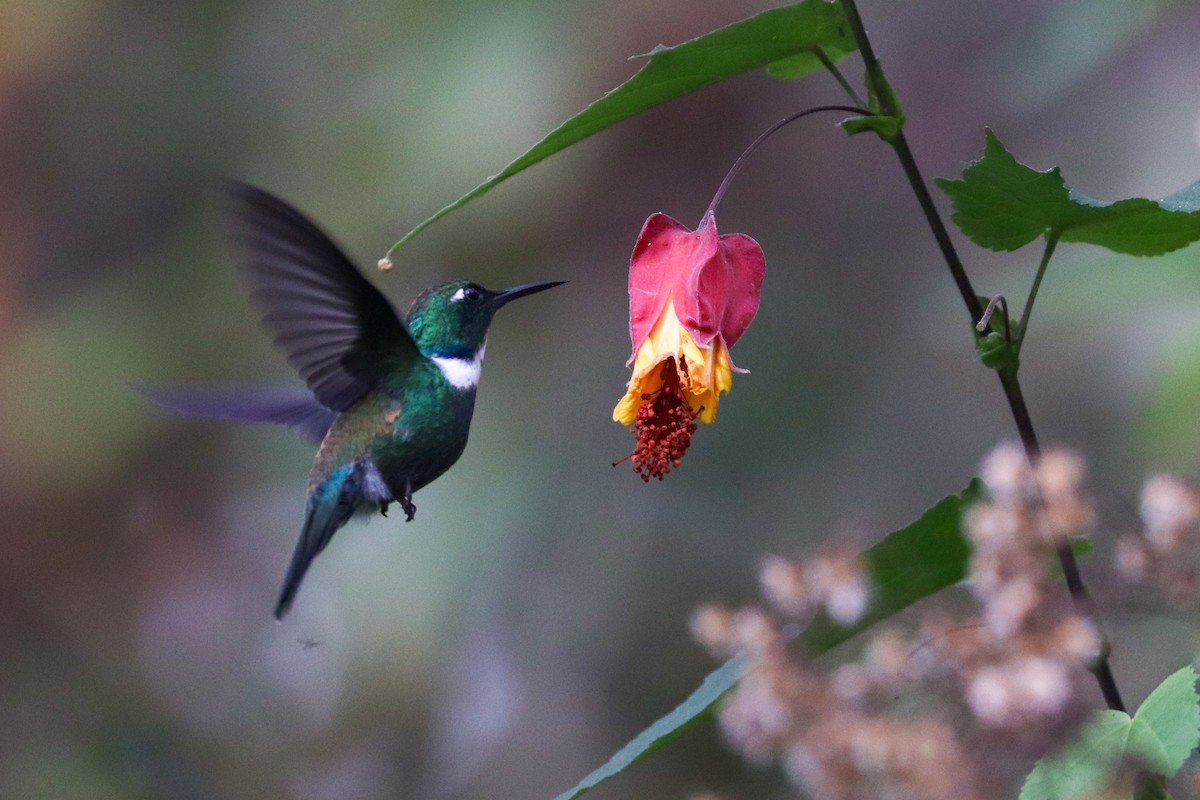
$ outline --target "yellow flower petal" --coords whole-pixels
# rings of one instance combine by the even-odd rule
[[[673,299],[669,299],[663,311],[638,349],[633,362],[633,372],[625,394],[614,409],[613,420],[626,425],[634,424],[639,406],[661,389],[662,383],[660,366],[667,358],[674,357],[677,364],[682,365],[680,380],[689,404],[701,422],[711,423],[715,420],[719,394],[731,389],[733,368],[728,349],[720,336],[716,336],[709,347],[699,346],[676,317]]]

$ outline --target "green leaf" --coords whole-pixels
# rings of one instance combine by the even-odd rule
[[[825,652],[875,623],[900,611],[919,600],[957,583],[966,577],[971,548],[962,531],[962,516],[964,509],[976,500],[982,491],[980,481],[974,481],[963,493],[944,498],[928,510],[915,522],[889,535],[879,543],[863,552],[862,556],[871,587],[872,597],[867,613],[854,626],[844,627],[824,619],[813,623],[800,637],[810,654],[815,655]]]
[[[868,107],[872,113],[861,117],[853,117],[842,122],[843,129],[850,135],[874,131],[883,141],[894,145],[905,123],[905,115],[898,96],[887,80],[880,66],[876,64],[873,69],[869,68],[866,75],[866,80],[868,91]]]
[[[1172,777],[1200,742],[1200,698],[1195,687],[1197,675],[1190,665],[1173,674],[1160,684],[1143,703],[1133,718],[1129,744],[1129,751],[1154,772],[1164,777]]]
[[[603,765],[588,775],[573,788],[557,796],[555,800],[572,800],[668,743],[693,725],[710,716],[717,700],[737,683],[748,671],[751,665],[742,658],[735,657],[707,676],[702,684],[681,704],[668,714],[660,719],[619,750]]]
[[[1014,370],[1019,367],[1019,357],[1017,351],[1012,342],[1006,340],[1003,334],[992,331],[985,334],[976,334],[976,352],[981,361],[986,367],[997,371]]]
[[[936,183],[953,200],[953,219],[976,244],[994,250],[1013,251],[1044,235],[1058,235],[1061,241],[1095,244],[1120,253],[1145,256],[1159,255],[1185,246],[1200,238],[1200,181],[1160,201],[1138,198],[1109,202],[1097,200],[1068,189],[1058,168],[1039,172],[1019,163],[1002,145],[993,131],[987,128],[984,157],[966,166],[961,180],[937,179]]]
[[[770,10],[675,46],[659,46],[644,56],[648,61],[633,77],[568,120],[496,174],[416,226],[392,248],[397,249],[435,221],[480,196],[507,179],[575,143],[614,124],[657,105],[719,81],[758,68],[777,65],[774,71],[796,77],[822,67],[814,52],[821,47],[834,62],[857,49],[840,3],[806,0],[798,4]]]
[[[840,123],[843,129],[850,135],[854,135],[866,132],[874,132],[886,141],[891,141],[902,129],[905,121],[903,117],[898,117],[887,115],[868,115],[848,118]]]
[[[809,653],[815,655],[826,651],[880,620],[898,612],[920,599],[956,583],[965,577],[970,549],[962,532],[963,509],[977,498],[981,490],[980,482],[974,481],[963,493],[945,498],[926,511],[917,521],[889,536],[862,554],[872,589],[872,602],[865,617],[854,626],[842,627],[826,620],[815,622],[800,637]],[[645,730],[571,790],[559,795],[555,800],[572,800],[669,742],[689,727],[710,716],[718,700],[755,665],[740,658],[734,658],[709,675],[700,687],[679,706]]]
[[[1026,779],[1019,796],[1019,800],[1069,800],[1086,796],[1110,785],[1116,765],[1124,753],[1131,719],[1125,712],[1106,710],[1096,713],[1083,729],[1077,741],[1053,758],[1041,758]]]
[[[1099,711],[1084,727],[1077,741],[1058,755],[1041,759],[1027,778],[1020,794],[1020,800],[1067,800],[1088,795],[1110,784],[1119,765],[1124,759],[1132,759],[1156,775],[1170,779],[1200,742],[1200,699],[1195,688],[1197,674],[1189,665],[1174,673],[1160,684],[1143,703],[1132,718],[1123,712],[1111,710]]]
[[[766,72],[773,77],[785,79],[798,79],[814,71],[821,69],[823,65],[817,53],[817,48],[813,47],[811,51],[803,52],[773,62],[767,65]],[[836,61],[854,50],[856,46],[851,35],[849,39],[843,40],[839,44],[849,49],[839,50],[835,55],[830,56],[832,61]]]

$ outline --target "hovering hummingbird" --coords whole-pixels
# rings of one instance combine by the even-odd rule
[[[274,613],[277,620],[287,614],[307,570],[332,537],[355,513],[386,513],[390,503],[398,502],[410,522],[416,513],[412,495],[441,475],[457,461],[466,446],[490,323],[498,309],[513,300],[560,285],[566,281],[536,282],[496,292],[462,279],[438,285],[421,292],[404,318],[317,226],[289,204],[260,189],[235,182],[228,188],[234,236],[240,252],[240,268],[273,338],[306,383],[308,390],[270,390],[230,393],[144,392],[151,400],[170,409],[212,418],[280,423],[320,442],[310,474],[304,522]]]

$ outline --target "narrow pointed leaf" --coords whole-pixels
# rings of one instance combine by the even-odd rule
[[[815,621],[801,636],[808,652],[814,655],[822,653],[923,598],[954,585],[966,577],[971,548],[963,533],[961,521],[963,510],[978,498],[982,485],[975,480],[964,492],[944,498],[925,512],[919,519],[904,528],[894,532],[862,554],[872,593],[871,603],[864,617],[853,626],[843,627],[826,620]]]
[[[770,10],[675,46],[660,46],[645,55],[646,63],[633,77],[565,122],[499,172],[413,228],[395,246],[400,247],[429,225],[516,174],[583,139],[640,112],[723,79],[789,59],[779,72],[793,78],[822,67],[815,53],[821,47],[834,62],[857,48],[840,4],[820,0],[807,0],[798,4]]]
[[[987,130],[984,156],[966,167],[961,180],[937,179],[936,183],[952,199],[954,221],[976,244],[993,250],[1014,251],[1041,236],[1057,235],[1061,241],[1095,244],[1123,254],[1146,256],[1160,255],[1200,240],[1200,181],[1161,200],[1134,198],[1111,202],[1093,199],[1068,188],[1058,168],[1039,172],[1018,162],[1003,146],[993,131]]]
[[[953,585],[965,577],[970,549],[961,529],[963,509],[979,495],[981,485],[976,481],[962,493],[945,498],[926,511],[917,521],[889,536],[862,554],[872,588],[872,603],[864,619],[854,626],[844,627],[825,621],[815,623],[800,637],[806,648],[813,655],[824,652],[878,621],[894,614],[922,598]],[[688,728],[712,715],[715,705],[754,665],[737,656],[709,674],[701,686],[669,714],[657,721],[622,748],[607,762],[570,790],[559,795],[555,800],[573,800],[675,738]]]
[[[570,790],[557,796],[555,800],[572,800],[668,743],[686,730],[709,716],[717,700],[737,683],[750,667],[749,662],[735,657],[707,676],[701,686],[671,712],[657,721],[619,750],[603,765],[591,773]]]

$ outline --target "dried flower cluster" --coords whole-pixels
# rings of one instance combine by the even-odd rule
[[[1070,699],[1072,676],[1099,653],[1100,640],[1091,623],[1065,607],[1065,596],[1050,569],[1056,549],[1093,526],[1095,513],[1083,495],[1084,462],[1076,455],[1065,451],[1048,451],[1033,469],[1018,445],[1001,445],[989,455],[980,469],[989,499],[973,506],[965,517],[965,529],[974,547],[969,570],[971,590],[979,604],[981,625],[968,629],[938,631],[936,623],[929,626],[934,646],[941,649],[941,662],[957,675],[974,716],[985,725],[1013,728],[1042,719],[1060,718]]]
[[[833,621],[845,626],[851,625],[859,620],[866,611],[869,600],[869,587],[860,561],[854,551],[843,548],[830,548],[804,564],[799,564],[780,557],[770,557],[765,561],[759,578],[764,595],[774,608],[794,621],[808,622],[818,610],[824,609]]]
[[[1177,477],[1159,474],[1147,480],[1141,493],[1140,512],[1143,528],[1139,534],[1124,536],[1117,543],[1116,557],[1118,572],[1129,581],[1145,581],[1152,577],[1155,585],[1161,589],[1170,603],[1181,608],[1190,608],[1200,604],[1200,550],[1196,546],[1200,539],[1200,492]]]
[[[805,564],[772,557],[765,562],[760,581],[768,605],[732,611],[705,606],[692,617],[692,635],[718,657],[744,651],[757,663],[725,701],[719,719],[729,744],[753,762],[778,761],[796,786],[813,797],[840,799],[884,797],[942,799],[992,796],[1013,788],[996,777],[1011,778],[1068,735],[1083,718],[1093,698],[1080,698],[1073,688],[1087,677],[1084,667],[1099,652],[1099,638],[1091,623],[1073,611],[1052,573],[1055,549],[1091,527],[1094,514],[1082,491],[1084,471],[1081,459],[1067,452],[1049,452],[1033,470],[1020,449],[1002,445],[985,460],[982,472],[989,498],[971,507],[964,522],[974,548],[970,567],[971,591],[979,606],[978,616],[961,621],[936,611],[925,613],[912,637],[891,629],[875,633],[857,659],[824,671],[796,652],[793,631],[822,609],[837,622],[851,625],[869,606],[869,586],[857,559],[845,551],[828,552]],[[920,713],[895,707],[897,698],[921,695]],[[994,756],[1000,737],[1016,764],[1000,763]]]
[[[722,730],[732,746],[753,762],[781,761],[793,783],[816,798],[864,798],[882,796],[971,799],[974,777],[949,725],[932,718],[896,719],[876,712],[881,700],[913,682],[911,644],[894,634],[877,634],[860,659],[826,675],[788,652],[793,630],[822,610],[840,624],[854,624],[868,608],[869,588],[860,563],[848,550],[830,550],[803,564],[772,556],[765,562],[760,581],[771,610],[754,606],[732,611],[706,605],[692,617],[692,635],[718,657],[742,651],[757,660],[756,668],[740,682],[723,706],[720,717]]]

